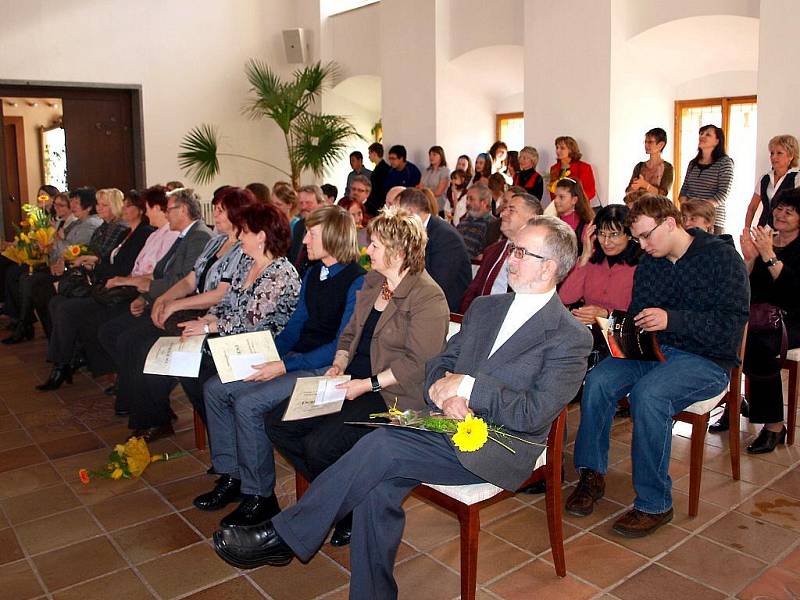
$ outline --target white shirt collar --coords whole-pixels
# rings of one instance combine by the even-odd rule
[[[184,238],[188,233],[188,232],[191,228],[197,221],[192,221],[191,224],[181,231],[179,235],[180,238]]]

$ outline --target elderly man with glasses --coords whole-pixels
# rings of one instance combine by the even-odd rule
[[[664,362],[609,358],[600,363],[587,377],[581,404],[581,420],[575,445],[575,466],[580,472],[580,481],[567,501],[566,512],[578,516],[591,515],[594,503],[604,495],[610,431],[618,400],[629,394],[633,427],[632,453],[633,483],[636,493],[633,509],[615,521],[614,532],[626,537],[643,537],[672,520],[673,513],[669,470],[673,416],[692,404],[723,392],[728,384],[730,369],[739,364],[738,353],[744,327],[749,315],[749,287],[747,271],[729,236],[714,236],[698,229],[684,230],[679,210],[668,198],[646,194],[631,207],[627,220],[633,237],[645,253],[635,273],[630,311],[638,327],[645,331],[656,332],[664,358]]]

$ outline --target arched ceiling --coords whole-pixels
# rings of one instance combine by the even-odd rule
[[[496,45],[476,49],[465,53],[450,62],[449,66],[458,72],[463,81],[470,85],[473,81],[475,88],[494,100],[523,92],[524,74],[523,47],[519,45]]]

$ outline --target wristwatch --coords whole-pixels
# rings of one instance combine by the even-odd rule
[[[209,334],[210,332],[210,330],[208,322],[206,322],[203,327],[203,331],[205,334]]]
[[[370,377],[370,381],[372,386],[372,392],[376,392],[374,393],[380,392],[382,388],[379,382],[377,375],[374,375]]]
[[[769,259],[765,261],[764,261],[767,267],[770,268],[774,266],[779,262],[780,262],[778,258],[774,256]]]

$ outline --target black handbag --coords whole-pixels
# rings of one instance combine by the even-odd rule
[[[65,274],[58,280],[58,294],[68,298],[84,298],[90,295],[94,286],[93,272],[82,267],[69,267]]]
[[[788,336],[785,321],[785,311],[779,307],[769,303],[755,303],[750,305],[750,312],[748,326],[749,331],[754,333],[765,332],[774,332],[781,335],[780,358],[781,363],[785,359],[788,351]]]
[[[95,301],[104,306],[112,306],[125,303],[129,303],[136,299],[139,295],[138,289],[134,286],[120,286],[108,288],[103,284],[94,285],[91,291],[91,296]]]

